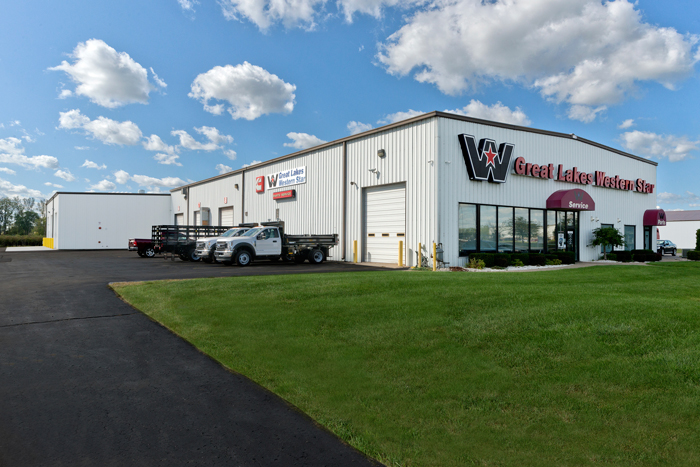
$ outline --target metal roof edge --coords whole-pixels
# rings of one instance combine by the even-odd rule
[[[61,194],[80,195],[118,195],[141,196],[171,196],[170,193],[115,193],[93,192],[56,192],[46,201],[47,203],[54,199],[57,195]]]

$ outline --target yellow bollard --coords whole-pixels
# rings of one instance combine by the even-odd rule
[[[418,248],[418,264],[415,266],[421,268],[422,266],[422,245],[419,241]]]
[[[357,253],[357,240],[354,240],[353,243],[353,259],[354,263],[356,263],[358,262]]]
[[[399,258],[398,263],[399,267],[403,267],[403,241],[399,241]]]
[[[433,271],[435,271],[437,270],[437,266],[436,249],[436,244],[437,243],[433,242]]]

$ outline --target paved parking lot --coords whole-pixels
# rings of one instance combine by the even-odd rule
[[[320,265],[255,263],[247,268],[139,258],[135,253],[123,251],[53,252],[0,252],[0,466],[67,465],[177,465],[310,466],[377,465],[342,442],[294,408],[242,376],[229,371],[116,297],[106,284],[110,282],[205,277],[369,270],[376,269],[348,264],[326,263]]]

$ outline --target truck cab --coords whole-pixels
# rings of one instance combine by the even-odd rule
[[[279,259],[282,253],[282,237],[277,227],[257,227],[248,230],[237,237],[219,238],[216,243],[215,257],[217,261],[226,262],[234,262],[242,266],[248,265],[254,259],[268,258],[269,259]]]
[[[211,263],[217,260],[215,253],[217,241],[220,239],[238,237],[244,234],[248,231],[257,226],[257,224],[239,224],[239,226],[228,230],[220,236],[198,239],[196,245],[196,253],[204,262]]]

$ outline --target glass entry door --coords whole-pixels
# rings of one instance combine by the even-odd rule
[[[556,238],[556,250],[561,251],[573,252],[575,255],[575,260],[579,261],[579,251],[578,244],[579,234],[578,230],[579,226],[579,214],[574,211],[556,211],[556,230],[555,234]]]

